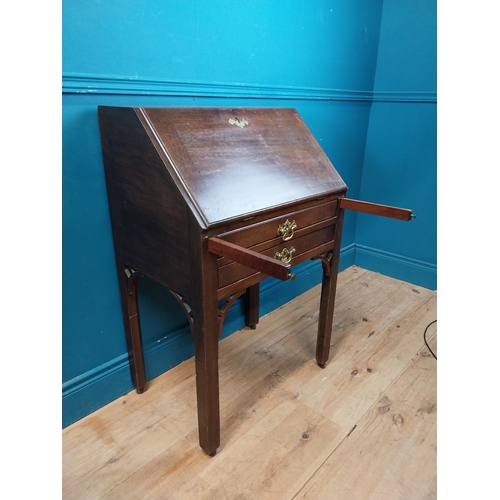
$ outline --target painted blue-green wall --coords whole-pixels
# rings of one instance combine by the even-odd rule
[[[374,84],[381,64],[377,59],[382,19],[390,30],[392,22],[382,0],[326,0],[281,2],[250,0],[227,1],[177,0],[128,1],[124,0],[90,1],[63,0],[63,104],[62,109],[63,159],[63,426],[71,423],[131,389],[114,264],[96,111],[98,105],[153,106],[281,106],[296,107],[348,185],[351,198],[359,198],[369,169],[365,152],[368,137],[376,137],[376,123],[371,115]],[[169,293],[150,280],[142,279],[138,288],[148,377],[152,378],[192,355],[192,343],[187,322],[180,307]],[[320,282],[321,266],[317,261],[298,266],[298,280],[289,284],[266,279],[262,287],[262,314]],[[365,236],[356,229],[356,215],[347,214],[343,238],[341,267],[353,264],[357,253],[357,238]],[[244,326],[241,303],[234,304],[225,322],[224,336]],[[386,234],[390,250],[405,263],[405,247],[391,246],[395,232]],[[408,206],[407,197],[399,204]],[[401,225],[395,229],[400,237]]]
[[[371,90],[376,61],[382,0],[348,0],[289,0],[285,3],[274,0],[147,0],[89,0],[85,2],[74,0],[63,0],[63,72],[120,76],[128,78],[170,80],[185,82],[252,84],[267,86],[294,86],[332,89]]]
[[[437,106],[436,0],[406,1],[384,0],[373,97],[366,143],[360,197],[365,200],[411,208],[417,216],[411,223],[400,224],[396,221],[362,214],[357,215],[355,261],[360,266],[434,289],[437,285],[437,224],[436,220],[437,206],[437,122],[436,118]]]

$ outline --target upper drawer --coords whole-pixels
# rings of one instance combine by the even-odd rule
[[[334,223],[337,213],[338,200],[333,200],[322,204],[300,210],[293,211],[241,229],[237,229],[229,232],[218,235],[219,238],[241,246],[246,248],[259,247],[254,250],[261,251],[284,242],[288,242]],[[226,264],[230,261],[224,258],[219,258],[218,263],[220,267]]]

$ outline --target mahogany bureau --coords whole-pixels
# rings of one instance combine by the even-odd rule
[[[218,342],[225,316],[231,304],[245,293],[245,324],[254,329],[259,319],[259,282],[268,277],[284,280],[295,279],[291,266],[309,259],[320,259],[323,268],[316,355],[317,364],[324,369],[329,356],[343,217],[346,208],[404,220],[414,217],[410,210],[345,199],[347,187],[295,109],[247,108],[143,108],[99,106],[98,111],[109,206],[123,315],[133,385],[139,394],[147,388],[137,297],[137,276],[148,276],[167,287],[186,311],[194,338],[199,438],[200,446],[209,455],[215,454],[220,444]]]

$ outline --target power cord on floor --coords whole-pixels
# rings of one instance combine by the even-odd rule
[[[427,325],[424,332],[424,341],[428,349],[434,358],[437,360],[437,357],[432,350],[429,345],[426,339],[426,334],[428,329],[432,324],[437,322],[437,319]]]

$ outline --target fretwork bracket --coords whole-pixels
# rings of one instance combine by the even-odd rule
[[[225,318],[232,304],[247,291],[243,290],[233,294],[227,298],[226,297],[224,305],[221,310],[217,310],[218,318],[218,337],[222,337],[222,329]]]
[[[127,291],[130,295],[131,291],[131,286],[135,279],[139,277],[144,277],[145,275],[140,272],[135,270],[135,269],[129,267],[125,267],[124,270],[126,281],[127,287]]]
[[[221,309],[217,309],[218,323],[218,337],[222,337],[222,329],[225,318],[232,304],[247,291],[243,290],[233,294],[224,300],[225,302]],[[191,331],[193,331],[193,327],[194,315],[193,310],[187,299],[181,295],[169,289],[170,293],[174,296],[183,309],[186,315],[190,325]]]
[[[191,330],[193,333],[193,323],[194,319],[193,310],[191,306],[186,298],[170,289],[168,289],[170,292],[176,299],[183,309],[186,315],[190,325]]]
[[[334,252],[330,251],[328,253],[324,253],[310,260],[321,260],[323,268],[324,271],[326,276],[331,276],[331,266],[333,257],[333,253]]]

